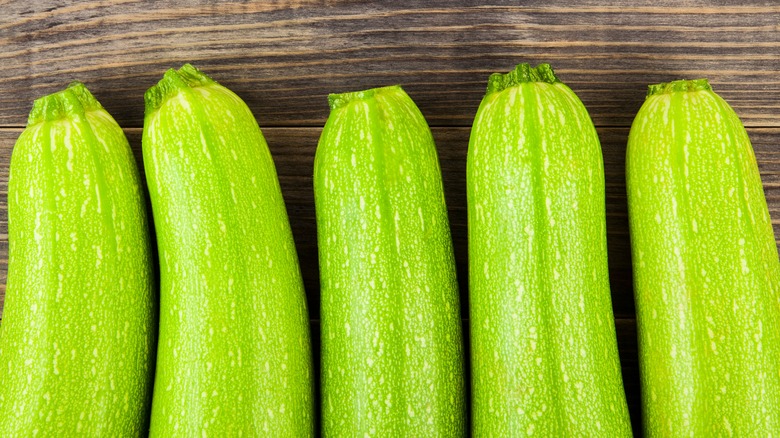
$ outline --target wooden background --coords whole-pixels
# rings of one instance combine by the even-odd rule
[[[517,62],[551,62],[560,77],[583,99],[602,139],[606,173],[609,254],[613,302],[626,389],[636,431],[640,423],[636,341],[623,167],[628,129],[649,84],[681,78],[709,77],[714,89],[732,105],[745,123],[756,151],[776,232],[780,230],[780,8],[774,1],[639,0],[614,2],[545,0],[479,2],[407,0],[379,3],[360,1],[300,1],[238,2],[105,0],[101,1],[0,1],[0,281],[0,313],[5,287],[7,256],[7,185],[10,154],[34,99],[60,89],[76,78],[84,82],[125,130],[139,158],[144,91],[159,79],[165,70],[190,61],[241,96],[249,104],[269,142],[277,167],[303,269],[315,339],[318,333],[319,289],[311,173],[316,142],[328,114],[326,94],[401,83],[430,122],[439,151],[453,234],[464,308],[467,304],[465,162],[470,124],[482,97],[489,73],[509,71]]]

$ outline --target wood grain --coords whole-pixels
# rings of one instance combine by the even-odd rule
[[[507,71],[519,62],[550,62],[587,105],[597,126],[628,126],[641,103],[648,84],[680,78],[709,77],[717,91],[733,105],[748,126],[780,127],[780,6],[770,1],[616,1],[606,8],[595,1],[542,0],[524,1],[521,7],[510,1],[470,2],[408,0],[389,2],[335,1],[242,2],[168,1],[87,1],[7,2],[0,19],[0,127],[23,127],[30,100],[60,88],[75,78],[86,83],[123,127],[142,127],[143,92],[157,81],[165,70],[191,61],[242,96],[254,110],[264,126],[322,126],[327,115],[326,94],[398,83],[404,85],[433,126],[468,126],[482,97],[487,76],[494,71]]]

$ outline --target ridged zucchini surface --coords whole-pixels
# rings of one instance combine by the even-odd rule
[[[143,141],[143,153],[159,249],[161,284],[160,331],[150,436],[182,436],[308,436],[313,434],[313,393],[308,314],[296,252],[275,168],[268,147],[251,111],[238,96],[188,64],[177,71],[170,69],[159,83],[147,91]]]
[[[465,434],[464,390],[460,311],[453,253],[437,152],[426,121],[410,97],[398,85],[330,96],[331,113],[321,136],[315,158],[314,181],[321,283],[322,357],[322,430],[324,436],[368,436],[391,437],[414,436],[461,436]]]
[[[467,162],[467,173],[473,436],[631,436],[631,432],[618,354],[608,275],[605,215],[605,188],[602,156],[598,136],[585,108],[572,90],[558,80],[548,63],[534,68],[522,63],[509,73],[490,76],[487,92],[476,115],[471,134]]]
[[[26,127],[15,144],[11,160],[8,194],[9,257],[5,307],[0,332],[0,437],[41,436],[104,436],[125,437],[146,436],[151,395],[155,339],[155,297],[150,237],[140,176],[126,137],[112,117],[105,111],[83,84],[73,83],[66,89],[36,100]]]
[[[780,431],[780,263],[758,167],[748,135],[733,109],[713,91],[705,79],[653,85],[635,119],[629,135],[626,168],[636,307],[637,311],[644,425],[646,436],[770,436]]]

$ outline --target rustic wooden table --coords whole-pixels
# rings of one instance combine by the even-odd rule
[[[100,1],[0,1],[0,270],[0,313],[2,309],[7,263],[7,185],[10,154],[34,99],[62,88],[75,78],[84,82],[126,131],[140,163],[140,135],[143,117],[143,92],[168,69],[190,61],[244,98],[255,114],[272,150],[286,202],[305,280],[314,336],[318,338],[319,292],[315,226],[311,174],[316,143],[328,113],[326,94],[401,83],[430,122],[439,151],[454,241],[465,316],[467,303],[467,272],[465,162],[470,124],[483,95],[489,73],[509,71],[518,62],[551,62],[560,77],[583,99],[602,139],[606,173],[609,254],[613,302],[626,389],[635,428],[640,424],[637,356],[624,179],[624,158],[628,129],[649,84],[682,78],[709,77],[714,89],[732,105],[742,119],[754,144],[776,232],[780,230],[780,8],[772,0],[620,0],[611,2],[550,0],[490,1],[399,0],[383,4],[362,1],[316,0],[253,2],[104,0]]]

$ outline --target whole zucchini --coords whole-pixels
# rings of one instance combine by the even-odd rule
[[[143,141],[143,153],[158,242],[161,277],[160,333],[150,436],[308,436],[313,434],[313,394],[309,329],[304,290],[286,210],[270,152],[252,113],[239,97],[187,63],[178,71],[170,69],[159,83],[147,91]]]
[[[626,169],[638,329],[644,424],[647,436],[767,436],[780,430],[780,263],[757,164],[748,136],[736,114],[724,100],[714,93],[705,79],[650,85],[646,101],[636,116],[629,135]]]
[[[324,436],[371,436],[390,437],[413,436],[462,436],[465,432],[464,391],[461,325],[453,252],[436,149],[427,123],[410,97],[399,86],[394,86],[329,96],[331,113],[321,136],[315,157],[314,184],[321,280],[322,360],[322,427]]]
[[[605,190],[603,164],[599,139],[586,109],[571,89],[559,81],[548,63],[533,68],[522,63],[507,74],[493,74],[472,126],[467,162],[468,219],[473,428],[474,436],[631,436],[631,432],[618,355],[608,275],[605,216]]]
[[[146,436],[151,398],[154,346],[156,336],[151,243],[139,173],[124,132],[83,85],[75,82],[66,89],[36,100],[27,123],[12,152],[8,190],[9,252],[6,298],[0,336],[0,436],[113,436],[117,437]]]

